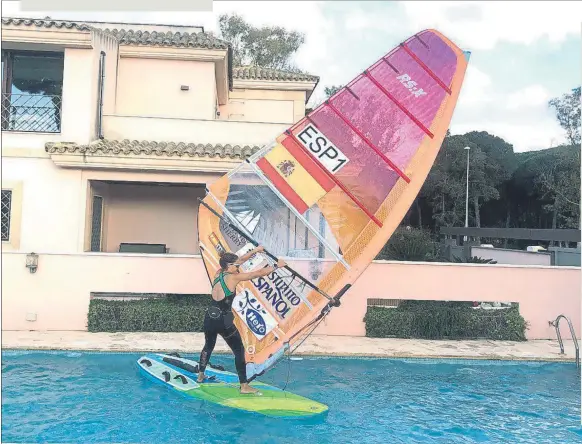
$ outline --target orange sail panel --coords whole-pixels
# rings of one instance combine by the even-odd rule
[[[297,344],[336,306],[337,299],[362,273],[386,243],[411,206],[432,167],[451,120],[460,93],[469,56],[438,31],[427,30],[414,35],[388,53],[330,98],[234,170],[209,186],[199,211],[198,221],[200,246],[205,266],[211,279],[217,274],[219,254],[229,251],[242,255],[261,244],[267,253],[257,255],[242,265],[244,271],[256,270],[274,262],[276,257],[284,257],[289,266],[239,286],[234,302],[235,322],[245,343],[248,377],[252,379],[274,365],[284,352]]]

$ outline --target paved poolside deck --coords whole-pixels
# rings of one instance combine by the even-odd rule
[[[565,354],[561,354],[558,342],[554,340],[540,340],[520,342],[480,340],[446,341],[407,339],[381,339],[360,337],[313,335],[307,339],[294,355],[392,357],[514,360],[575,361],[575,351],[572,339],[564,341]],[[175,351],[187,353],[197,353],[203,347],[204,339],[203,333],[92,333],[80,331],[2,331],[2,349],[110,351],[142,352],[147,351]],[[216,352],[226,352],[230,350],[220,337],[217,342]]]

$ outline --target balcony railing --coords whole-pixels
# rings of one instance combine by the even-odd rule
[[[34,132],[53,133],[59,133],[61,129],[61,109],[62,97],[55,95],[23,94],[18,94],[2,93],[1,120],[1,125],[2,131]]]

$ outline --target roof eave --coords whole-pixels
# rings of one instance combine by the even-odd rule
[[[306,98],[305,103],[307,104],[318,85],[320,81],[320,79],[318,76],[317,79],[312,89],[306,93]]]
[[[304,91],[306,94],[305,104],[309,100],[314,91],[317,86],[319,79],[316,81],[291,81],[269,80],[247,79],[234,79],[234,87],[242,89],[260,89],[286,91]]]
[[[227,54],[228,60],[228,83],[229,91],[232,91],[233,89],[234,80],[233,75],[233,63],[234,53],[232,47],[232,46],[229,42],[228,46],[228,50]]]
[[[2,42],[8,42],[16,44],[42,44],[57,45],[62,47],[79,48],[91,48],[93,47],[91,34],[93,30],[89,28],[86,29],[58,27],[42,27],[33,25],[15,24],[4,24],[3,22],[1,33]]]
[[[174,171],[206,173],[224,173],[233,169],[242,161],[260,149],[258,146],[221,144],[171,143],[147,141],[132,141],[126,140],[118,141],[105,139],[95,141],[87,145],[80,145],[70,142],[55,143],[51,142],[45,144],[45,150],[55,165],[63,168],[80,169],[88,169]]]

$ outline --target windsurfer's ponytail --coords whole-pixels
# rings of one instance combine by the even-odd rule
[[[228,268],[228,266],[235,263],[239,258],[237,255],[229,252],[224,252],[226,253],[221,254],[219,261],[220,266],[223,270],[227,268]]]

